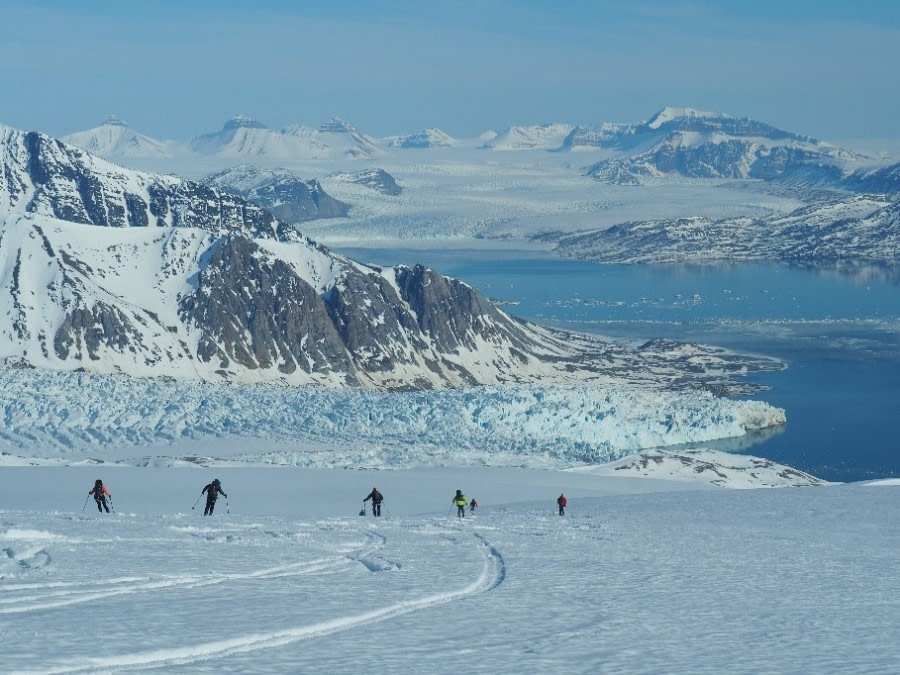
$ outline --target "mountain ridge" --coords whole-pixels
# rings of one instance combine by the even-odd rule
[[[773,367],[774,362],[732,356],[713,349],[699,350],[710,368],[699,370],[669,348],[639,350],[592,338],[564,335],[508,316],[466,284],[421,265],[384,268],[359,263],[326,249],[258,206],[215,188],[170,176],[128,170],[44,135],[1,127],[0,136],[0,315],[7,316],[0,355],[32,367],[243,383],[312,384],[400,389],[616,377],[635,380],[635,366],[645,384],[715,388],[739,387],[725,373]],[[738,369],[723,365],[740,361]]]

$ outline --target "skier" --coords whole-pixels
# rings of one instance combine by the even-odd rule
[[[469,504],[469,508],[470,514],[475,511],[478,506],[477,500],[474,498],[472,498]]]
[[[564,494],[560,494],[556,501],[559,508],[559,515],[562,516],[565,514],[565,508],[567,504],[567,499]]]
[[[103,483],[101,479],[97,479],[93,488],[89,491],[89,495],[93,495],[97,505],[98,510],[102,513],[104,509],[108,514],[110,511],[106,499],[108,495],[111,499],[111,494],[107,488]]]
[[[363,499],[364,503],[369,500],[372,499],[372,511],[374,517],[380,517],[381,513],[381,504],[383,500],[383,495],[378,491],[377,487],[373,487],[372,491],[368,496]]]
[[[467,505],[468,501],[465,495],[462,494],[461,490],[458,489],[455,495],[452,499],[452,503],[457,506],[457,518],[465,518],[465,506]]]
[[[227,498],[227,494],[222,489],[219,479],[214,479],[211,483],[205,486],[201,492],[201,495],[206,493],[207,497],[203,516],[211,515],[213,514],[215,503],[220,493]]]

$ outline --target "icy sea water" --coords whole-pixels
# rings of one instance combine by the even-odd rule
[[[787,361],[788,370],[753,376],[772,389],[755,396],[787,410],[788,422],[782,431],[719,444],[719,449],[751,453],[784,463],[829,480],[848,481],[900,476],[900,272],[896,270],[815,271],[770,264],[723,266],[656,266],[600,265],[556,258],[542,251],[517,251],[362,249],[342,250],[355,259],[381,264],[426,264],[445,274],[460,278],[493,299],[503,301],[507,312],[546,325],[639,341],[663,337],[715,344],[734,350],[769,355]]]

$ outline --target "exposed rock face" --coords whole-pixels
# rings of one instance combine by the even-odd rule
[[[317,179],[303,180],[287,169],[277,169],[267,170],[245,165],[241,165],[212,174],[203,179],[204,183],[242,197],[248,201],[263,207],[280,221],[294,224],[324,218],[345,217],[351,207],[327,194]]]
[[[232,361],[246,369],[276,369],[290,375],[298,368],[307,373],[346,373],[350,383],[356,383],[350,356],[331,322],[323,302],[317,291],[300,277],[282,260],[261,261],[259,248],[244,236],[228,236],[216,243],[207,263],[197,274],[197,290],[179,300],[179,313],[186,323],[197,327],[201,333],[196,356],[202,361],[216,365],[226,373]]]

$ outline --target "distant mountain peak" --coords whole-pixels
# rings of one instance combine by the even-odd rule
[[[327,122],[323,123],[320,127],[319,131],[323,133],[353,133],[357,131],[354,125],[344,119],[334,116]]]
[[[651,129],[658,129],[663,125],[669,122],[680,119],[689,118],[726,119],[731,117],[723,113],[700,111],[691,108],[673,107],[667,106],[654,115],[647,123],[646,126]]]
[[[110,114],[103,122],[101,126],[106,126],[123,127],[128,128],[129,126],[127,122],[121,119],[114,114]]]
[[[267,126],[246,116],[239,114],[229,119],[225,124],[223,128],[223,131],[235,130],[244,128],[249,129],[268,129]]]
[[[115,115],[111,114],[104,120],[102,124],[92,129],[72,134],[63,138],[65,142],[97,155],[105,157],[166,157],[172,154],[164,143],[137,132],[123,120]]]
[[[402,135],[390,140],[389,145],[393,147],[410,148],[448,148],[453,146],[457,142],[452,137],[440,129],[436,128],[429,128],[410,135]]]
[[[491,150],[509,151],[538,149],[545,150],[554,150],[560,148],[566,138],[574,127],[568,124],[552,123],[540,124],[542,125],[524,126],[512,126],[484,143],[483,148]]]

